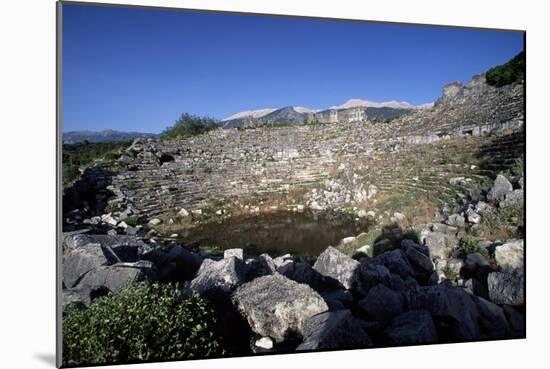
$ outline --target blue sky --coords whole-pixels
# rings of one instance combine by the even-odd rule
[[[173,123],[182,111],[221,119],[239,111],[292,105],[313,108],[325,108],[343,103],[350,98],[361,98],[376,101],[401,100],[416,104],[434,101],[440,94],[443,85],[453,81],[467,82],[471,76],[510,59],[523,49],[523,33],[511,32],[326,20],[132,8],[126,8],[65,4],[63,8],[62,81],[63,131],[109,129],[158,133]]]

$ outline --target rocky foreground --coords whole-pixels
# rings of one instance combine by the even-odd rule
[[[330,246],[313,261],[287,255],[273,257],[267,254],[257,256],[247,255],[240,249],[225,250],[223,257],[216,257],[203,252],[194,252],[178,244],[160,246],[147,243],[136,235],[89,234],[85,231],[65,232],[63,246],[63,309],[70,304],[90,305],[96,297],[116,292],[138,280],[147,279],[164,282],[177,282],[184,295],[194,290],[210,300],[216,308],[227,337],[235,337],[235,352],[239,353],[375,347],[525,337],[524,241],[520,239],[491,241],[482,240],[472,245],[460,245],[459,236],[466,228],[471,229],[484,217],[497,209],[523,203],[523,189],[515,190],[504,176],[498,176],[484,198],[490,203],[481,201],[466,206],[463,212],[449,215],[445,221],[422,226],[419,234],[403,233],[398,226],[388,227],[391,238],[380,238],[373,246],[372,258],[359,251],[353,258]]]

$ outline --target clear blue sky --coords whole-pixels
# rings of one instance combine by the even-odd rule
[[[467,82],[471,76],[510,59],[523,49],[523,33],[510,32],[325,20],[132,8],[122,8],[68,4],[63,7],[63,106],[63,131],[115,129],[157,133],[173,123],[180,113],[187,112],[221,119],[239,111],[269,107],[300,106],[323,108],[344,103],[348,98],[360,98],[377,101],[401,100],[416,104],[434,101],[440,95],[442,86],[453,81]]]

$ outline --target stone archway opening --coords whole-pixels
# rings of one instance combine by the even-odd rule
[[[160,156],[159,161],[161,166],[162,165],[165,163],[170,162],[174,162],[175,160],[174,156],[169,154],[164,153]]]

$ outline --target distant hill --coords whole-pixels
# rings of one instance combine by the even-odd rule
[[[90,142],[111,142],[132,140],[139,137],[156,137],[157,135],[152,133],[130,132],[117,131],[108,129],[100,131],[90,131],[86,130],[80,131],[73,131],[63,132],[63,136],[62,139],[64,144],[69,144],[87,141]]]

